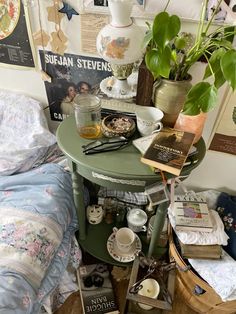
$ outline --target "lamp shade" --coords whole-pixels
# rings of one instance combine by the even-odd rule
[[[109,24],[102,28],[97,37],[96,43],[98,52],[103,59],[112,64],[121,65],[129,64],[133,63],[138,60],[143,56],[143,51],[141,47],[144,36],[144,30],[140,27],[134,24],[130,16],[132,8],[132,0],[108,0],[108,6],[110,10],[111,16],[111,20]]]

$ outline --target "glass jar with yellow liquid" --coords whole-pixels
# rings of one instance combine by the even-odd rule
[[[90,139],[97,138],[101,136],[101,106],[100,99],[96,96],[89,94],[84,95],[80,94],[81,95],[77,95],[74,99],[75,115],[77,131],[81,137]]]

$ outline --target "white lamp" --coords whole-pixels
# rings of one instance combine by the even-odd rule
[[[130,18],[133,2],[132,0],[108,0],[108,5],[111,15],[111,20],[109,24],[102,28],[97,37],[97,50],[103,59],[110,63],[112,70],[114,76],[104,79],[100,84],[101,90],[110,97],[117,98],[130,98],[136,95],[136,91],[131,89],[131,86],[127,83],[127,78],[132,72],[134,62],[135,62],[141,59],[143,55],[142,47],[142,42],[145,34],[144,30],[140,27],[134,24],[132,19]]]

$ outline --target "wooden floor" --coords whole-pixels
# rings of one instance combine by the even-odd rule
[[[54,314],[83,314],[80,298],[79,292],[74,292],[66,301]],[[125,304],[126,297],[129,281],[125,280],[117,281],[113,279],[113,283],[115,294],[119,306],[120,314],[127,314],[125,308]],[[188,307],[177,293],[175,295],[173,305],[173,311],[163,311],[156,309],[155,314],[198,314]],[[87,253],[83,252],[83,262],[86,264],[90,264],[98,262],[98,260],[92,256]],[[141,310],[141,314],[150,314],[150,311]],[[132,306],[132,314],[140,314],[140,311],[134,311]]]
[[[83,314],[82,308],[81,306],[79,292],[76,292],[71,295],[62,306],[62,307],[55,312],[55,314]],[[196,314],[198,313],[192,310],[183,302],[178,294],[176,294],[175,297],[173,305],[173,310],[171,311],[159,311],[157,308],[156,314],[162,313],[163,314],[173,313],[174,314]],[[125,301],[127,287],[128,285],[128,280],[124,280],[115,286],[115,291],[117,298],[118,303],[122,314],[126,314],[124,310]],[[145,313],[148,314],[148,311],[142,311],[143,314]]]

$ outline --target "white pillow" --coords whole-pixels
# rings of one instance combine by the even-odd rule
[[[49,131],[46,118],[42,107],[39,102],[22,94],[14,93],[10,91],[0,90],[0,175],[9,175],[18,172],[26,171],[32,168],[47,152],[52,145],[56,143],[56,137]]]

